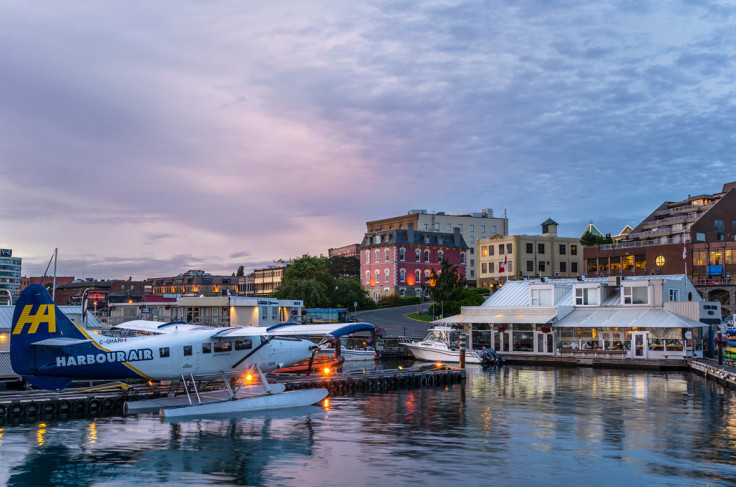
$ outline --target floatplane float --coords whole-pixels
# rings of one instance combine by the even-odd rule
[[[374,325],[364,322],[312,325],[280,324],[268,327],[231,327],[217,328],[193,325],[177,322],[166,323],[138,320],[120,324],[115,328],[145,332],[146,336],[114,337],[91,334],[73,322],[55,306],[46,289],[40,285],[30,285],[22,293],[15,307],[12,324],[10,353],[12,369],[31,385],[42,389],[59,391],[66,388],[74,380],[108,380],[145,379],[151,381],[182,381],[186,395],[127,403],[127,411],[159,409],[162,417],[198,416],[313,405],[328,395],[327,389],[285,391],[283,384],[269,384],[264,373],[311,358],[317,349],[313,342],[297,337],[329,335],[337,339],[349,333],[374,330]],[[222,379],[225,388],[209,392],[198,386],[198,382],[212,383],[216,379]]]

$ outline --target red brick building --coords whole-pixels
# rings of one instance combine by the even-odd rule
[[[439,271],[443,259],[456,266],[461,273],[465,276],[469,249],[458,228],[452,233],[446,233],[414,230],[413,224],[409,223],[406,229],[396,229],[367,232],[360,246],[361,272],[361,280],[370,297],[376,300],[382,296],[397,294],[401,296],[421,296],[421,284],[428,284],[431,270]]]

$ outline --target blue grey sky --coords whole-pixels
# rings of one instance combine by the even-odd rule
[[[191,268],[230,274],[241,264],[252,269],[279,258],[318,253],[361,240],[366,221],[399,215],[414,207],[457,213],[491,207],[498,216],[507,210],[512,233],[539,233],[539,224],[550,216],[560,223],[560,234],[577,237],[591,220],[605,233],[618,233],[625,224],[635,225],[663,201],[720,191],[723,183],[736,180],[732,158],[736,144],[735,66],[736,6],[730,2],[684,1],[367,1],[363,2],[121,1],[0,1],[0,246],[23,258],[25,276],[42,273],[55,246],[59,248],[59,274],[103,278],[141,278],[177,274]]]

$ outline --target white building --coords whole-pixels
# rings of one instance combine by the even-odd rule
[[[669,275],[623,278],[567,279],[508,282],[480,307],[462,307],[462,314],[440,320],[446,323],[462,323],[469,334],[469,348],[493,347],[499,354],[515,353],[590,358],[625,359],[673,359],[703,355],[704,348],[709,351],[720,315],[720,303],[705,302],[685,275]]]

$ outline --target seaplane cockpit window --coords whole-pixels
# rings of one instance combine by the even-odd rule
[[[170,351],[169,347],[161,347],[160,350],[160,356],[161,358],[165,358],[170,356]]]
[[[215,353],[226,352],[230,352],[232,349],[232,342],[230,341],[219,341],[214,343],[214,351]]]
[[[245,350],[252,349],[252,340],[248,339],[243,339],[245,340],[235,340],[235,350]]]
[[[187,345],[183,347],[183,355],[186,356],[191,356],[192,354],[192,347],[191,345]]]
[[[207,342],[203,343],[202,344],[202,353],[211,353],[212,347],[211,348],[211,343]]]

